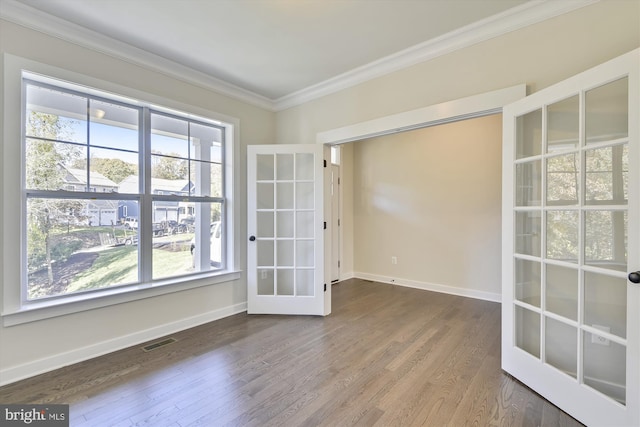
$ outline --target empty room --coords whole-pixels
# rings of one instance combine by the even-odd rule
[[[48,0],[0,0],[0,129],[0,425],[150,426],[438,426],[489,425],[640,426],[640,142],[640,0]]]

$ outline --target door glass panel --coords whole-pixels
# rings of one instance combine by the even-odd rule
[[[257,237],[274,237],[274,212],[262,212],[258,211],[257,214]]]
[[[565,317],[572,320],[577,320],[578,304],[578,270],[568,268],[549,264],[546,264],[546,310]]]
[[[274,266],[274,240],[257,240],[257,260],[258,266]]]
[[[291,269],[277,269],[277,295],[294,295],[294,271]]]
[[[257,180],[274,180],[274,156],[270,154],[257,154],[256,157],[256,174]]]
[[[623,404],[626,404],[626,347],[588,332],[584,330],[583,334],[584,368],[584,383],[617,401]]]
[[[516,287],[515,294],[517,299],[540,308],[541,293],[540,282],[541,266],[539,262],[535,262],[527,260],[517,259],[515,260],[516,278]]]
[[[274,269],[258,269],[257,286],[257,295],[274,295]]]
[[[547,221],[546,234],[547,232],[546,247],[546,252],[547,258],[552,259],[575,263],[578,261],[578,235],[579,213],[576,211],[548,211],[546,215]]]
[[[627,211],[619,211],[597,210],[597,211],[585,211],[585,264],[621,271],[627,271]]]
[[[578,146],[579,128],[579,98],[577,95],[547,106],[547,152],[552,152],[573,149]]]
[[[314,242],[310,240],[300,240],[296,242],[296,267],[314,267]]]
[[[626,339],[626,329],[627,319],[626,315],[627,299],[627,282],[626,278],[618,278],[590,272],[585,272],[584,298],[585,302],[584,311],[584,322],[585,324],[621,337]]]
[[[567,155],[552,157],[547,159],[547,203],[554,205],[575,205],[578,203],[579,185],[579,156],[576,152]]]
[[[515,249],[518,254],[537,256],[541,256],[541,213],[538,211],[529,211],[525,212],[516,212],[515,218],[516,236]]]
[[[516,164],[516,206],[540,206],[541,202],[541,162],[538,160],[530,162]]]
[[[545,362],[571,376],[577,379],[577,345],[578,335],[577,328],[551,318],[547,317],[545,325]]]
[[[539,109],[516,118],[516,157],[517,159],[541,154],[542,136],[542,110]]]
[[[516,346],[538,358],[540,357],[540,315],[537,313],[518,306],[515,306],[515,322]]]
[[[314,193],[314,183],[296,183],[296,209],[314,209],[314,199],[313,201]]]
[[[586,204],[626,204],[628,196],[628,173],[629,169],[628,164],[629,156],[627,143],[610,147],[607,147],[585,151],[586,167],[586,175],[585,198]]]
[[[277,260],[279,266],[294,266],[294,244],[293,240],[278,240],[276,244],[277,244]]]
[[[302,238],[311,238],[315,237],[314,234],[313,224],[314,224],[314,212],[306,212],[296,212],[296,229],[297,237]]]
[[[300,296],[314,296],[314,271],[311,269],[296,269],[296,294]]]
[[[278,211],[277,214],[277,231],[278,237],[283,238],[290,238],[294,237],[294,222],[293,220],[294,216],[294,212],[290,211]]]
[[[277,180],[293,180],[294,176],[294,159],[293,154],[277,154]]]
[[[274,183],[257,183],[257,209],[274,209]]]
[[[313,165],[314,159],[314,155],[311,153],[296,153],[296,180],[313,180],[314,176],[314,169]]]
[[[278,182],[277,185],[277,201],[276,201],[278,209],[293,209],[294,205],[294,184],[291,182]]]
[[[585,126],[586,140],[587,144],[627,137],[628,135],[628,78],[623,78],[591,90],[587,91],[585,97]]]

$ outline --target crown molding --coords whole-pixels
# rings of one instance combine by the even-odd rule
[[[273,100],[258,94],[160,56],[138,48],[104,35],[92,30],[38,10],[14,0],[3,0],[0,9],[0,18],[63,40],[110,56],[203,88],[208,89],[229,97],[272,111],[274,110]]]
[[[198,86],[270,111],[281,111],[420,63],[563,14],[600,1],[596,0],[531,0],[519,6],[414,46],[277,99],[268,98],[163,57],[146,51],[30,7],[15,0],[2,0],[0,18],[72,43]]]
[[[438,57],[543,21],[595,3],[601,0],[533,0],[523,4],[420,44],[411,47],[306,88],[275,100],[275,111],[281,111],[348,88],[391,73]]]

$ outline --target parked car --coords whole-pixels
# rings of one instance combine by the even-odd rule
[[[167,223],[169,231],[169,234],[186,233],[188,229],[187,225],[182,223],[178,223],[177,221],[173,220],[168,220]]]
[[[222,228],[220,220],[215,222],[211,223],[210,230],[210,257],[212,265],[219,266],[221,263],[221,252],[222,244],[221,240]],[[191,241],[190,248],[191,254],[194,255],[196,250],[196,246],[195,237]]]
[[[126,229],[138,229],[138,218],[136,217],[125,217],[122,221],[122,223]]]
[[[194,229],[195,217],[191,216],[187,216],[189,217],[182,218],[180,221],[180,225],[185,228],[186,233],[187,232],[193,232]]]

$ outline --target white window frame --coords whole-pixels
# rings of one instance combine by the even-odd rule
[[[2,54],[4,77],[3,85],[4,97],[0,116],[2,120],[2,135],[0,171],[3,198],[0,202],[0,228],[4,237],[0,251],[0,283],[3,299],[1,316],[4,326],[14,325],[180,291],[240,279],[239,263],[240,249],[234,242],[239,241],[240,212],[236,201],[239,194],[239,120],[222,114],[102,80],[67,70],[8,54]],[[82,87],[87,94],[102,96],[106,93],[114,100],[140,106],[146,106],[154,110],[194,118],[205,117],[224,127],[226,136],[223,163],[225,172],[224,185],[225,201],[224,232],[226,243],[223,248],[227,268],[203,273],[94,291],[89,293],[71,294],[48,300],[25,301],[22,294],[24,279],[21,275],[25,261],[21,248],[26,240],[24,222],[26,217],[23,186],[22,147],[21,129],[23,109],[22,88],[23,71],[41,77],[46,82],[46,76],[59,82],[73,82],[68,88]],[[20,264],[21,268],[6,268]]]

